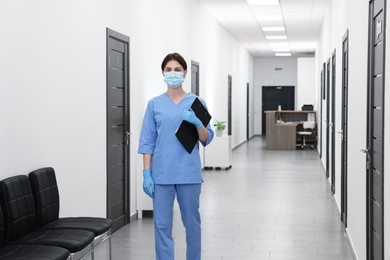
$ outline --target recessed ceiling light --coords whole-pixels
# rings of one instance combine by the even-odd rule
[[[278,6],[279,4],[279,0],[247,0],[248,4],[252,6]]]
[[[281,27],[261,27],[262,31],[266,32],[275,31],[285,31],[285,27],[283,26],[279,26]]]
[[[283,48],[281,49],[289,48],[289,46],[288,42],[284,41],[285,42],[270,42],[271,47],[275,49],[276,49]]]
[[[287,36],[280,35],[278,36],[266,36],[266,39],[269,40],[286,40],[287,38]]]
[[[291,56],[291,53],[275,53],[275,56]]]
[[[276,48],[272,50],[277,53],[278,52],[290,52],[290,49],[288,48]]]
[[[282,24],[283,20],[283,16],[279,14],[274,14],[276,15],[256,15],[256,19],[262,23],[269,22],[275,23]]]

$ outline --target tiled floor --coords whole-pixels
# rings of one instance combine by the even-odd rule
[[[266,151],[265,146],[265,138],[256,137],[233,151],[233,167],[229,170],[210,170],[204,172],[204,182],[201,197],[202,235],[202,260],[256,260],[269,259],[294,260],[353,260],[351,254],[336,205],[331,193],[330,188],[316,151],[312,150],[284,151]],[[150,217],[135,221],[113,234],[113,259],[118,260],[130,259],[139,260],[154,260],[153,219]],[[180,219],[180,213],[175,206],[174,221],[175,255],[177,260],[185,260],[185,232]],[[103,247],[96,252],[99,257],[107,250]]]

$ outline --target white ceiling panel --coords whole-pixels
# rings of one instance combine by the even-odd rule
[[[323,18],[330,0],[279,0],[280,6],[250,6],[246,0],[198,0],[198,2],[208,10],[213,17],[255,57],[266,57],[275,55],[273,51],[275,45],[283,46],[291,49],[292,56],[304,56],[313,55],[316,47],[319,33],[322,26]],[[286,32],[263,32],[260,28],[265,26],[285,26]],[[266,40],[266,35],[287,35],[289,39],[282,41]]]

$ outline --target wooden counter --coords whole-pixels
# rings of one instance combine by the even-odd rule
[[[266,115],[266,131],[267,149],[272,150],[296,150],[296,138],[297,126],[301,123],[308,120],[308,115],[313,112],[314,116],[311,116],[313,121],[315,121],[315,111],[285,111],[265,111]],[[282,120],[284,123],[277,123],[276,120]]]

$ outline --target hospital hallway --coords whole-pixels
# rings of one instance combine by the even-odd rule
[[[201,198],[202,236],[202,260],[250,260],[254,259],[309,260],[346,260],[353,259],[337,206],[330,189],[330,185],[328,181],[316,150],[278,151],[266,151],[266,137],[255,137],[233,150],[232,168],[228,170],[203,170],[203,184]],[[153,218],[144,215],[144,219],[135,219],[128,225],[117,231],[113,236],[113,259],[118,260],[128,259],[141,260],[154,260]],[[174,218],[175,260],[185,260],[185,234],[177,204],[175,205]]]

